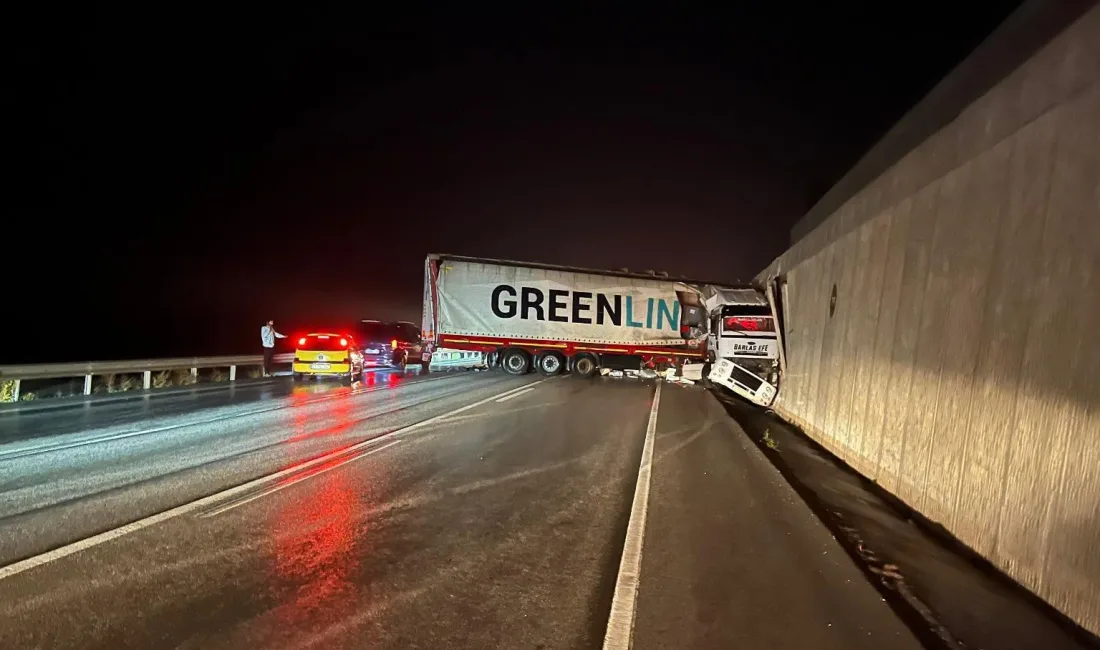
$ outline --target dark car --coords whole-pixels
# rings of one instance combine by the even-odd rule
[[[359,323],[357,337],[360,349],[363,353],[364,365],[368,367],[386,366],[391,367],[403,367],[409,364],[421,365],[426,368],[430,359],[425,358],[424,351],[425,347],[419,327],[406,321],[389,322],[370,320],[364,320]]]

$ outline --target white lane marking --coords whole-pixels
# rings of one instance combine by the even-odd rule
[[[398,444],[403,441],[398,439],[381,446],[334,461],[332,465],[316,471],[303,473],[299,476],[247,497],[199,514],[198,517],[203,518],[213,517],[266,496],[270,495],[296,484],[312,478]]]
[[[501,403],[528,393],[534,390],[534,387],[530,387],[525,390],[520,391],[507,396],[496,400],[497,403]]]
[[[662,383],[657,383],[649,418],[637,482],[611,608],[603,645],[604,650],[630,650],[636,611],[637,595],[650,487],[654,440]]]
[[[321,394],[315,399],[311,399],[298,403],[283,404],[239,413],[233,413],[188,423],[175,424],[150,429],[112,434],[65,443],[60,443],[0,450],[0,461],[59,451],[106,442],[147,435],[195,426],[199,426],[227,420],[272,412],[295,407],[305,407],[343,397],[348,398],[389,389],[389,386],[376,386],[359,389],[354,389],[348,393]],[[416,385],[451,378],[445,376],[430,378],[398,385],[403,386]]]
[[[306,462],[193,501],[171,509],[69,544],[47,552],[21,560],[0,568],[0,581],[23,572],[115,539],[236,496],[283,477],[329,461],[334,458],[372,445],[385,438],[402,435],[451,416],[477,407],[514,392],[520,391],[547,380],[542,380],[509,390],[459,408],[333,452]]]

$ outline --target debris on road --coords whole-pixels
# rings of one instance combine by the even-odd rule
[[[681,373],[683,378],[693,381],[693,382],[702,381],[703,369],[705,364],[699,363],[694,364],[683,364]]]

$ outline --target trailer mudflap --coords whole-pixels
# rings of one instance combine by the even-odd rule
[[[776,388],[765,380],[754,373],[728,359],[719,359],[713,365],[708,377],[711,382],[724,387],[747,400],[760,406],[769,407],[772,403],[776,394]]]

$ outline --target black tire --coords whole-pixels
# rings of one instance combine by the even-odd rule
[[[529,354],[523,350],[519,349],[510,349],[503,352],[501,360],[501,364],[506,372],[513,375],[524,375],[529,371],[531,363],[531,359]]]
[[[541,375],[549,377],[559,374],[565,367],[565,359],[559,353],[550,351],[551,352],[542,352],[536,357],[535,364],[537,370]]]
[[[395,368],[401,369],[405,369],[407,365],[408,361],[408,351],[402,351],[394,355],[393,364]]]
[[[589,378],[595,375],[598,371],[598,363],[594,356],[587,354],[581,354],[573,357],[572,370],[572,374],[577,377],[584,378]]]

